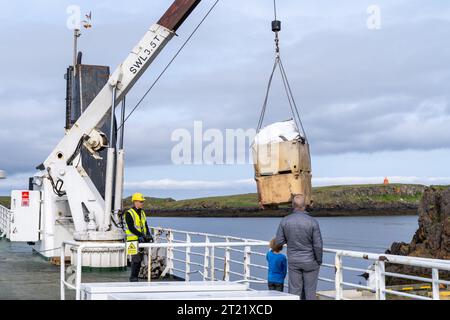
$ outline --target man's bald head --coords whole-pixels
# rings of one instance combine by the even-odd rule
[[[299,195],[295,195],[292,200],[292,207],[299,210],[304,211],[306,210],[306,197],[302,194],[297,194]]]

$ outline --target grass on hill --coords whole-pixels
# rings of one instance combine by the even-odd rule
[[[10,197],[8,196],[0,196],[0,205],[5,206],[3,207],[9,208],[10,206]]]
[[[364,202],[393,203],[398,202],[418,204],[422,195],[423,186],[419,185],[405,185],[401,184],[379,185],[355,185],[335,186],[319,187],[313,188],[313,198],[316,204],[325,205],[332,205],[338,203],[353,203]],[[218,209],[237,208],[251,208],[258,207],[258,197],[256,193],[249,193],[249,194],[209,197],[175,201],[176,200],[159,199],[151,198],[146,203],[146,209],[162,209],[166,210],[175,209],[187,209],[210,208]],[[410,190],[408,194],[398,191],[394,191],[406,186]],[[131,205],[130,197],[126,199],[126,205]]]
[[[385,185],[371,184],[365,184],[363,185],[348,185],[319,187],[313,188],[313,198],[316,204],[321,205],[347,204],[364,202],[375,203],[392,203],[399,202],[417,204],[421,199],[424,186],[418,185],[394,184]],[[162,209],[166,210],[177,209],[188,209],[211,208],[216,209],[239,208],[254,208],[258,206],[258,198],[256,193],[251,193],[247,194],[209,197],[175,201],[173,198],[160,198],[148,197],[145,205],[146,209]],[[10,202],[9,197],[0,197],[0,204],[4,206],[9,207]],[[131,206],[131,196],[123,200],[126,208]],[[448,188],[450,186],[435,186],[440,189]]]
[[[257,194],[243,194],[241,195],[220,196],[200,198],[176,201],[172,199],[157,199],[149,197],[146,197],[147,200],[145,204],[145,209],[175,209],[214,208],[247,208],[256,207],[258,202]],[[131,197],[125,198],[125,207],[130,206],[131,204]]]
[[[396,202],[403,202],[418,203],[422,197],[424,186],[422,185],[404,184],[391,184],[387,185],[381,184],[363,184],[361,185],[354,185],[332,186],[321,187],[313,188],[313,196],[315,203],[320,204],[346,203],[369,202],[391,203]],[[404,192],[406,186],[408,192]]]

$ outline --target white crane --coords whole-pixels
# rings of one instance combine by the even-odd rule
[[[200,2],[200,0],[176,0],[156,24],[152,25],[139,42],[112,74],[108,82],[81,115],[73,126],[66,133],[47,158],[38,168],[40,172],[33,177],[33,191],[12,191],[12,214],[18,216],[25,210],[31,210],[33,215],[39,215],[39,224],[29,237],[20,238],[29,241],[40,240],[38,250],[48,257],[57,256],[61,242],[65,240],[90,241],[122,241],[124,237],[123,231],[111,221],[119,208],[123,189],[123,150],[118,150],[116,166],[114,167],[115,149],[112,143],[113,129],[107,134],[99,130],[105,121],[113,121],[115,107],[120,104],[126,95],[174,35],[176,31]],[[85,147],[93,157],[99,158],[98,151],[107,148],[107,162],[105,198],[102,197],[90,178],[79,162],[81,146]],[[16,232],[20,232],[20,226],[16,225]],[[117,201],[113,203],[113,192]],[[122,260],[117,266],[124,265]],[[111,114],[111,118],[107,119],[107,114]],[[118,252],[117,257],[124,254]],[[110,265],[97,265],[102,266],[112,267]]]

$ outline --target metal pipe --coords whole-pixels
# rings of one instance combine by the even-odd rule
[[[174,229],[167,229],[159,227],[156,227],[153,229],[165,232],[166,231],[170,231],[176,233],[185,234],[189,233],[192,237],[192,235],[201,236],[207,236],[211,238],[218,238],[225,239],[227,238],[231,240],[247,241],[251,243],[252,242],[261,242],[261,240],[253,239],[247,239],[238,237],[228,236],[217,235],[213,234],[198,232],[193,232],[185,231]],[[339,250],[328,249],[328,251],[334,253],[338,251]]]
[[[114,148],[107,148],[107,161],[106,172],[105,195],[105,211],[103,221],[101,225],[101,231],[106,231],[110,229],[111,216],[113,209],[112,197],[113,193],[114,165],[114,160],[115,152]]]
[[[374,288],[370,288],[370,287],[358,284],[351,283],[343,281],[342,284],[344,286],[352,287],[355,288],[369,291],[374,292],[375,290]]]
[[[385,265],[384,261],[380,261],[378,262],[379,264],[378,268],[379,270],[379,286],[378,284],[379,290],[379,299],[382,300],[386,300],[386,296],[385,292],[386,286],[385,267]]]
[[[65,259],[65,243],[63,242],[61,246],[60,259],[60,296],[61,300],[65,300]]]
[[[335,280],[327,278],[321,277],[319,277],[318,280],[331,283],[335,283]],[[335,298],[334,296],[333,299]]]
[[[400,278],[404,279],[413,280],[421,282],[425,282],[432,283],[433,280],[431,278],[427,278],[423,277],[409,275],[396,273],[388,272],[386,272],[382,273],[386,276],[396,278]]]
[[[211,250],[210,261],[210,265],[211,281],[214,281],[215,277],[215,247],[212,247]]]
[[[250,279],[250,265],[249,267],[250,262],[250,258],[251,256],[250,251],[250,247],[247,245],[244,250],[244,279],[246,280]]]
[[[124,126],[126,106],[126,97],[124,96],[122,101],[121,114],[121,120],[119,141],[119,145],[117,155],[116,167],[115,178],[115,197],[114,210],[121,210],[122,208],[123,191],[124,173],[124,152],[123,148],[124,144],[124,132],[125,128]]]
[[[433,300],[440,300],[439,283],[439,270],[435,268],[433,268],[432,271],[432,296]]]
[[[77,44],[78,38],[80,35],[80,30],[75,28],[74,31],[74,41],[73,46],[74,44],[73,53],[73,59],[74,75],[76,74],[77,56]]]
[[[114,183],[115,170],[114,165],[115,160],[114,135],[114,120],[116,100],[116,88],[115,85],[112,89],[112,99],[110,121],[110,125],[109,146],[107,150],[107,160],[105,188],[105,211],[103,220],[101,224],[101,231],[106,231],[110,229],[111,219],[111,214],[114,209],[113,205]]]
[[[168,268],[170,274],[174,273],[173,272],[174,264],[173,260],[174,258],[174,254],[173,249],[172,247],[168,247],[168,251],[167,249],[169,261]],[[172,232],[171,231],[168,237],[168,242],[173,245],[174,236]]]
[[[206,245],[205,244],[204,259],[204,268],[203,273],[204,275],[203,280],[207,280],[209,273],[208,269],[209,267],[209,254],[210,250],[209,249],[210,247]],[[205,243],[208,244],[209,242],[209,237],[207,236],[205,236]]]
[[[114,133],[114,120],[116,101],[116,97],[117,87],[115,86],[113,87],[112,88],[112,100],[111,109],[110,126],[109,145],[110,149],[112,147],[114,147],[113,141]]]
[[[229,278],[230,266],[230,261],[231,259],[229,247],[227,247],[225,251],[224,268],[224,278],[223,276],[224,281],[229,281],[230,277]],[[226,240],[228,244],[230,241],[228,237],[227,236]]]
[[[185,258],[186,262],[185,271],[185,277],[186,281],[190,281],[190,275],[191,269],[190,271],[191,255],[191,247],[186,247],[185,252]],[[189,234],[186,234],[186,242],[189,243],[191,242],[191,238]]]
[[[118,150],[117,155],[116,167],[115,182],[115,191],[114,206],[114,210],[122,210],[123,189],[124,177],[124,150],[120,149],[122,150]]]
[[[84,245],[80,245],[77,250],[77,259],[76,278],[76,300],[80,300],[81,296],[81,283],[82,263],[82,250],[84,249]]]
[[[384,292],[389,294],[394,295],[405,297],[422,300],[432,300],[432,298],[430,298],[418,295],[411,294],[404,292],[394,291],[396,290],[385,289]]]
[[[342,284],[343,280],[342,265],[342,257],[340,254],[336,254],[335,259],[335,266],[336,270],[335,277],[335,295],[336,293],[335,299],[340,301],[343,297],[343,289]]]
[[[119,149],[122,150],[124,145],[124,134],[125,126],[124,128],[125,120],[126,102],[126,96],[124,96],[122,101],[121,112],[121,117],[120,134],[119,145]]]
[[[148,282],[151,282],[152,263],[152,250],[153,249],[149,248],[148,253],[148,265],[147,272]]]

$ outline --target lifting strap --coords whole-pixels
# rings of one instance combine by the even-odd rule
[[[293,119],[302,137],[305,137],[305,142],[309,141],[307,139],[306,133],[301,120],[299,111],[293,95],[293,94],[285,69],[280,55],[279,40],[279,31],[281,31],[281,22],[277,20],[276,11],[276,0],[274,0],[274,9],[275,19],[272,23],[272,30],[275,34],[275,61],[269,79],[267,87],[266,93],[257,127],[257,132],[259,132],[261,128],[263,123],[266,110],[267,109],[268,99],[275,72],[278,69],[280,72],[282,79],[282,81],[289,104],[292,113]]]

